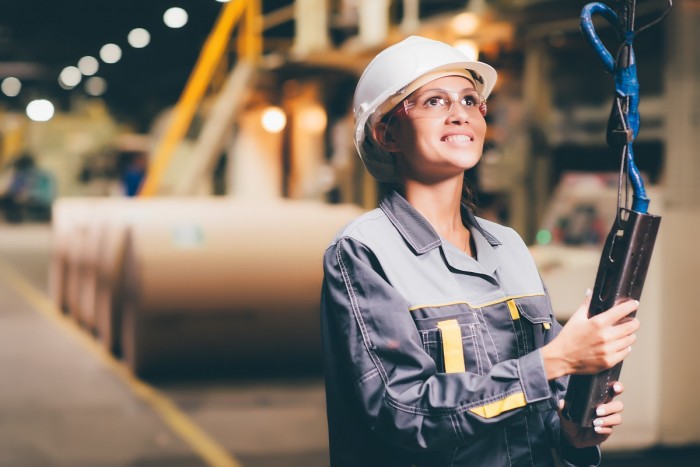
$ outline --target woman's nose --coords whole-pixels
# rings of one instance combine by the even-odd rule
[[[469,122],[469,118],[470,116],[468,110],[462,105],[458,102],[453,102],[448,114],[448,119],[450,123],[456,123],[460,124]]]

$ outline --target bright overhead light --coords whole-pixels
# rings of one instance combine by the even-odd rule
[[[178,7],[172,7],[165,12],[163,16],[164,23],[171,28],[180,28],[186,25],[188,20],[188,16],[187,12],[183,9]]]
[[[82,74],[78,68],[74,66],[69,66],[64,68],[61,72],[59,76],[59,82],[67,88],[72,88],[79,84],[82,79]]]
[[[49,120],[53,117],[54,113],[54,108],[53,104],[49,101],[44,99],[37,99],[39,100],[34,100],[29,103],[26,108],[26,113],[29,118],[34,121],[40,122],[44,122]]]
[[[227,3],[231,0],[215,0],[218,2],[223,3]]]
[[[128,37],[128,41],[131,46],[135,48],[143,48],[147,46],[150,42],[151,37],[149,32],[145,29],[141,28],[135,28],[129,32]]]
[[[105,63],[112,64],[117,62],[121,59],[122,53],[121,48],[117,45],[112,43],[108,43],[101,48],[99,53],[100,57]]]
[[[83,75],[87,76],[91,76],[95,74],[99,69],[99,63],[97,59],[91,56],[86,56],[81,58],[78,62],[78,68]]]
[[[314,133],[321,133],[325,130],[327,123],[327,116],[325,110],[321,107],[317,105],[313,105],[313,106],[303,109],[300,113],[299,117],[301,126],[308,131]]]
[[[454,17],[451,24],[453,29],[458,35],[463,36],[469,36],[474,34],[479,26],[480,22],[479,17],[475,13],[471,12],[464,12]]]
[[[102,95],[106,92],[107,86],[106,80],[100,77],[92,77],[87,79],[85,83],[85,91],[88,95],[96,97]]]
[[[9,97],[15,97],[20,93],[22,85],[20,80],[14,77],[6,77],[2,82],[0,88],[5,95]]]
[[[262,125],[265,130],[270,133],[279,133],[285,128],[286,124],[286,117],[282,109],[278,107],[271,106],[271,107],[266,108],[262,115],[261,120]]]

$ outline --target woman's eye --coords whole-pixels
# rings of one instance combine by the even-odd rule
[[[462,104],[466,106],[476,106],[478,105],[477,100],[474,96],[470,95],[469,95],[462,97]]]
[[[444,106],[445,104],[445,99],[440,97],[431,97],[426,100],[425,105],[429,107],[433,107]]]

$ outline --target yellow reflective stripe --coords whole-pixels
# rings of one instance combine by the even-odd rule
[[[510,312],[511,316],[513,320],[516,320],[520,318],[520,315],[518,311],[517,306],[514,300],[510,299],[507,303],[508,308]]]
[[[501,299],[485,303],[472,306],[474,308],[482,308],[488,306],[497,304],[505,301],[510,300],[521,298],[541,296],[545,296],[545,293],[533,293],[531,294],[524,294],[516,295],[505,297]]]
[[[466,372],[463,349],[461,329],[456,319],[443,321],[438,322],[437,326],[441,333],[445,370],[446,373]]]
[[[525,406],[526,402],[524,393],[520,392],[515,394],[510,395],[503,399],[478,407],[470,408],[469,411],[483,418],[492,418],[497,416],[504,412]]]
[[[545,330],[549,330],[551,328],[551,324],[547,322],[543,323],[543,326]]]
[[[461,304],[465,304],[472,308],[481,308],[505,302],[509,300],[528,297],[544,296],[544,293],[534,293],[530,294],[523,294],[504,297],[500,299],[480,304],[474,304],[465,300],[460,300],[442,303],[428,304],[422,304],[409,307],[409,311],[414,311],[423,308],[436,308],[455,305]]]

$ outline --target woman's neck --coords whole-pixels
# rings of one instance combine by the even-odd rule
[[[461,213],[461,202],[463,183],[463,179],[461,176],[428,185],[414,180],[406,180],[404,184],[406,199],[433,227],[440,235],[458,245],[463,244],[464,236],[466,230],[462,222]]]

